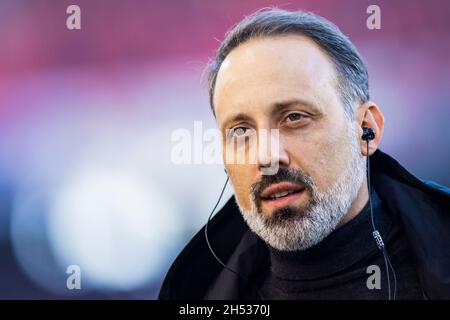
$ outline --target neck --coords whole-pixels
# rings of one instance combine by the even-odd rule
[[[348,211],[344,216],[339,223],[336,228],[337,229],[341,227],[350,221],[358,215],[362,210],[367,203],[369,198],[368,195],[368,191],[367,180],[365,177],[362,184],[360,188],[355,199],[350,207]]]

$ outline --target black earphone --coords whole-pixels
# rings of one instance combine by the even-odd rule
[[[379,232],[376,228],[374,221],[371,194],[370,168],[369,142],[375,138],[375,134],[372,128],[363,127],[363,133],[361,138],[367,142],[366,169],[369,202],[372,228],[373,229],[372,234],[378,247],[382,252],[384,259],[387,278],[388,288],[388,300],[395,300],[397,283],[396,274],[394,269],[387,254],[383,240]],[[393,299],[391,299],[391,291],[390,276],[389,269],[391,269],[393,274],[394,282],[394,286]]]
[[[370,210],[371,220],[373,230],[372,234],[374,238],[378,248],[382,251],[385,263],[388,286],[388,297],[391,301],[391,289],[389,267],[392,271],[394,280],[394,285],[393,300],[395,300],[397,283],[396,274],[387,254],[382,237],[376,228],[374,222],[371,195],[370,172],[369,147],[369,142],[375,138],[375,134],[372,128],[363,127],[363,134],[361,139],[367,142],[366,169]],[[204,229],[205,240],[211,253],[214,257],[222,266],[222,267],[248,282],[253,286],[261,299],[264,300],[263,296],[259,290],[258,286],[249,279],[238,272],[228,267],[215,253],[209,241],[208,234],[208,226],[214,212],[219,204],[227,185],[229,178],[226,169],[223,169],[227,175],[225,183],[218,199],[208,218],[207,222]]]
[[[368,143],[371,139],[372,140],[375,138],[375,134],[372,128],[363,127],[363,134],[361,138],[364,140],[366,140]]]

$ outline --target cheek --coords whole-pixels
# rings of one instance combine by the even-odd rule
[[[346,137],[338,136],[331,137],[328,135],[318,135],[299,144],[295,152],[298,164],[296,165],[312,177],[318,191],[321,192],[327,189],[339,176],[339,174],[345,166],[347,159],[347,149],[344,145]]]
[[[226,168],[235,193],[235,195],[241,207],[249,211],[252,205],[250,202],[250,192],[251,186],[255,181],[251,172],[251,168],[246,165],[228,165]]]
[[[315,177],[314,175],[318,190],[323,191],[325,190],[338,179],[341,173],[344,169],[348,160],[348,147],[346,144],[346,137],[341,137],[337,139],[324,140],[322,143],[317,145],[317,152],[313,164],[315,167]]]

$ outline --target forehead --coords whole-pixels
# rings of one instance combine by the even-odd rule
[[[216,116],[218,120],[228,113],[258,108],[275,103],[279,100],[287,100],[297,98],[321,105],[322,100],[329,99],[328,95],[336,93],[335,83],[335,71],[333,63],[327,54],[315,43],[309,38],[298,35],[286,35],[284,36],[268,37],[252,39],[240,45],[230,52],[222,64],[217,77],[215,90],[213,98]]]

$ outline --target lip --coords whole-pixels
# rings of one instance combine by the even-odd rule
[[[274,184],[264,189],[260,196],[263,200],[268,200],[262,198],[267,198],[271,195],[275,193],[286,191],[300,191],[304,189],[306,189],[305,188],[295,184],[288,182],[282,182],[280,183]]]
[[[275,184],[267,188],[262,192],[260,197],[262,204],[263,204],[269,207],[273,210],[286,206],[295,202],[302,198],[305,192],[305,188],[298,185],[286,182],[282,182],[284,183]],[[274,199],[267,198],[272,194],[284,191],[296,191],[296,192],[280,198]]]
[[[276,199],[262,199],[262,203],[267,206],[271,208],[273,210],[289,205],[297,201],[302,198],[305,192],[305,188],[304,190]]]

